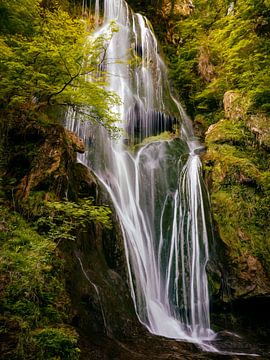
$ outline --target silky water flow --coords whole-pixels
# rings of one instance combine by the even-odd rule
[[[151,333],[175,339],[181,339],[198,343],[206,350],[215,351],[214,347],[206,343],[215,337],[210,327],[209,300],[206,267],[208,260],[208,239],[211,228],[209,217],[208,199],[201,176],[201,162],[199,156],[202,147],[194,137],[191,123],[180,104],[171,94],[167,76],[167,69],[159,54],[159,48],[149,22],[143,15],[133,13],[124,0],[98,0],[92,5],[97,28],[94,37],[109,33],[112,20],[119,31],[112,35],[107,47],[104,67],[108,74],[108,89],[118,94],[122,102],[112,110],[118,113],[121,120],[118,125],[122,130],[120,139],[116,140],[111,139],[106,130],[100,126],[81,121],[83,117],[71,108],[67,111],[66,126],[83,138],[88,146],[86,153],[79,156],[79,160],[92,169],[109,193],[118,215],[123,233],[131,293],[139,320],[146,326]],[[180,136],[173,136],[166,140],[161,140],[162,134],[177,132],[176,127],[180,127]]]

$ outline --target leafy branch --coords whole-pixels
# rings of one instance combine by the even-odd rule
[[[92,198],[81,199],[78,203],[67,201],[44,202],[44,214],[36,221],[35,225],[38,231],[45,234],[56,243],[56,247],[64,240],[68,240],[75,241],[78,233],[85,230],[89,224],[93,222],[96,224],[101,226],[106,229],[111,229],[112,224],[111,221],[111,211],[108,206],[100,205],[95,205]]]

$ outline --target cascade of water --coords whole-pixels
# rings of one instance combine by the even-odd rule
[[[96,28],[99,24],[100,14],[100,5],[98,0],[97,0],[95,6],[95,20]]]
[[[80,156],[80,160],[93,169],[110,194],[120,221],[124,237],[131,291],[137,314],[141,322],[153,333],[167,337],[199,342],[213,338],[213,333],[210,328],[208,289],[206,271],[208,256],[207,216],[204,205],[206,199],[200,173],[201,162],[197,154],[201,146],[194,138],[191,124],[182,107],[170,93],[166,67],[160,56],[157,41],[146,18],[139,14],[134,14],[124,0],[104,0],[103,25],[96,30],[95,36],[106,32],[112,20],[116,22],[118,30],[110,42],[106,51],[106,69],[108,73],[108,88],[120,96],[123,102],[114,109],[120,114],[124,137],[117,141],[112,141],[104,129],[98,126],[91,126],[79,121],[80,117],[71,108],[67,114],[67,125],[71,130],[75,131],[88,143],[91,136],[91,143],[86,154]],[[179,119],[181,120],[181,137],[165,141],[157,140],[143,146],[138,145],[143,139],[167,131],[172,132]],[[137,144],[139,148],[135,156],[127,145]],[[96,0],[96,12],[100,10],[100,2]]]

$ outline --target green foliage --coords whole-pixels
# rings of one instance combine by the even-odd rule
[[[231,1],[225,0],[206,1],[202,0],[193,0],[195,9],[191,15],[182,19],[176,23],[174,29],[175,35],[180,41],[175,55],[171,54],[172,62],[172,74],[182,97],[185,101],[191,113],[194,113],[196,108],[197,113],[208,114],[210,124],[215,121],[214,115],[222,110],[222,100],[225,92],[232,89],[238,89],[247,94],[250,100],[251,108],[256,108],[268,112],[270,107],[269,88],[269,67],[270,45],[269,41],[270,23],[270,14],[269,3],[263,0],[255,1],[246,1],[240,0],[234,3],[234,8],[230,8]]]
[[[37,330],[34,334],[34,341],[38,350],[38,355],[37,360],[42,360],[46,358],[48,360],[60,359],[63,360],[78,360],[79,358],[80,351],[77,345],[78,339],[78,335],[73,331],[66,327],[67,328],[46,328],[41,330]]]
[[[211,130],[206,137],[206,144],[209,145],[213,143],[229,143],[233,145],[245,145],[249,142],[251,144],[254,139],[253,135],[249,132],[245,125],[243,121],[235,121],[227,119],[223,119],[213,126]]]
[[[77,336],[74,330],[63,325],[69,318],[70,301],[66,292],[63,275],[63,263],[55,249],[55,243],[47,237],[38,235],[19,215],[9,213],[3,206],[1,210],[0,237],[0,262],[1,286],[0,307],[1,311],[0,332],[4,334],[9,333],[14,339],[12,350],[4,359],[52,359],[53,357],[61,359],[78,359]],[[46,350],[49,354],[54,356],[48,357],[44,356]],[[9,324],[13,324],[11,328]]]
[[[110,219],[111,212],[108,206],[97,206],[93,204],[93,198],[89,198],[87,199],[82,199],[77,203],[66,201],[45,202],[42,210],[43,212],[42,216],[36,221],[36,226],[39,231],[46,234],[51,239],[58,243],[64,240],[70,240],[75,241],[78,231],[85,230],[88,224],[94,222],[101,225],[104,228],[111,229],[111,217]]]
[[[31,35],[33,33],[35,25],[35,21],[38,13],[39,5],[42,0],[2,0],[0,3],[0,32],[6,34],[14,34],[19,33],[27,35]]]
[[[39,112],[54,106],[71,106],[86,114],[90,120],[95,121],[111,129],[117,115],[111,112],[112,105],[119,102],[118,96],[104,89],[105,75],[93,76],[97,68],[104,60],[104,52],[107,44],[116,29],[112,26],[108,33],[89,41],[89,33],[86,22],[72,17],[59,6],[47,9],[39,1],[21,0],[17,1],[5,1],[1,3],[0,14],[5,20],[0,31],[0,71],[1,75],[0,94],[1,107],[8,111],[15,108],[30,112]]]

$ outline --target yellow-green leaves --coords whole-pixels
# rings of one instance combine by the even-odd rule
[[[269,112],[270,106],[269,78],[270,54],[269,27],[270,19],[269,2],[261,0],[235,1],[232,11],[228,12],[232,2],[227,0],[193,0],[195,10],[190,16],[179,21],[174,28],[180,41],[178,49],[178,57],[175,62],[173,75],[177,82],[182,96],[191,110],[207,114],[211,122],[215,121],[212,114],[222,112],[222,100],[225,92],[232,89],[237,89],[248,95],[253,107]],[[201,71],[202,67],[212,72],[212,76],[207,76]],[[202,49],[206,49],[207,56],[202,56]]]
[[[78,231],[83,230],[91,223],[98,224],[104,228],[109,229],[111,228],[111,212],[109,207],[100,205],[98,206],[94,204],[92,198],[87,198],[79,201],[78,203],[67,201],[45,202],[44,205],[44,213],[36,222],[36,226],[39,231],[47,235],[50,239],[54,240],[57,246],[60,242],[70,240],[75,241],[78,234]]]
[[[23,4],[23,9],[31,3],[34,7],[30,19],[26,19],[32,27],[33,31],[29,34],[19,27],[14,31],[15,23],[11,22],[11,17],[7,17],[6,21],[12,28],[7,27],[0,32],[0,100],[4,108],[9,109],[16,107],[38,112],[43,111],[52,106],[72,106],[81,111],[88,107],[87,120],[95,121],[112,130],[112,124],[118,116],[110,111],[114,104],[120,102],[117,96],[105,90],[105,75],[101,72],[96,76],[97,68],[105,61],[103,56],[107,45],[116,29],[113,23],[107,34],[93,38],[89,41],[90,34],[88,31],[86,22],[72,17],[59,6],[52,10],[39,6],[39,1],[21,0],[15,5],[14,1],[0,5],[0,19],[1,17],[1,6],[9,14],[17,7],[12,16],[15,20],[21,13]]]

